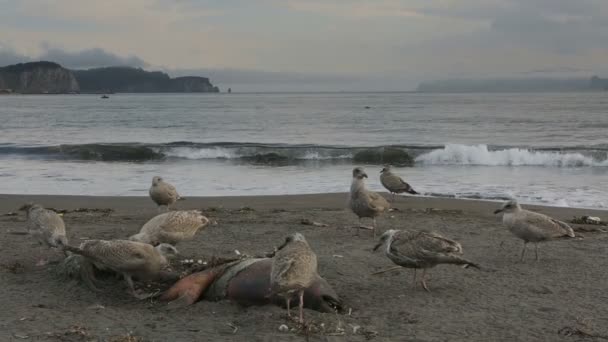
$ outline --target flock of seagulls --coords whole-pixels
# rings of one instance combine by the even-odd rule
[[[79,247],[69,246],[65,226],[60,215],[37,204],[27,204],[20,209],[27,211],[28,232],[42,245],[59,249],[67,254],[73,253],[88,259],[99,269],[108,269],[123,275],[131,293],[138,298],[146,298],[134,290],[133,278],[145,281],[160,277],[162,271],[179,252],[174,246],[181,241],[192,240],[196,234],[209,224],[209,220],[199,210],[185,210],[169,211],[171,206],[181,199],[175,187],[159,177],[154,177],[149,192],[150,198],[157,204],[159,211],[163,206],[167,208],[167,212],[159,214],[143,225],[140,232],[124,240],[85,240]],[[416,269],[422,269],[420,284],[424,290],[429,291],[426,278],[428,269],[440,264],[451,264],[479,268],[478,264],[463,257],[463,250],[460,243],[434,232],[390,229],[384,232],[375,247],[374,252],[381,247],[386,257],[399,267],[414,269],[414,284],[416,284]],[[299,321],[303,322],[304,289],[310,286],[317,277],[317,257],[302,234],[296,233],[287,237],[274,254],[270,278],[270,292],[284,298],[289,316],[291,299],[299,299]],[[523,261],[527,243],[535,243],[536,260],[538,260],[538,243],[557,239],[574,237],[574,232],[569,225],[545,215],[522,209],[514,199],[505,203],[494,214],[503,213],[503,222],[512,234],[524,241],[521,257]],[[372,231],[375,240],[377,226],[376,218],[391,209],[391,203],[381,195],[367,189],[365,181],[368,176],[363,168],[357,167],[352,170],[352,181],[347,206],[359,219],[372,218]],[[407,182],[392,172],[389,165],[380,171],[380,183],[391,193],[393,201],[396,193],[419,194]],[[41,259],[37,265],[42,265],[46,262]]]

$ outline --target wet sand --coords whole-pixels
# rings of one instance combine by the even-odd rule
[[[374,275],[370,274],[394,265],[381,253],[371,253],[374,242],[369,231],[362,231],[360,237],[354,237],[356,217],[345,209],[346,193],[289,196],[190,198],[177,204],[178,209],[200,209],[218,224],[210,226],[193,240],[177,246],[185,257],[195,259],[204,256],[234,257],[234,249],[249,255],[261,254],[280,244],[287,234],[298,231],[305,235],[318,256],[320,272],[352,310],[351,314],[337,315],[305,310],[306,320],[321,330],[307,335],[310,341],[560,341],[599,341],[608,334],[608,233],[583,231],[581,239],[552,242],[541,246],[541,260],[536,262],[531,248],[524,263],[517,262],[522,243],[508,232],[492,212],[500,204],[480,201],[428,198],[399,197],[395,205],[400,211],[391,212],[378,220],[380,229],[420,229],[435,230],[462,243],[466,257],[483,265],[482,271],[451,266],[438,266],[430,271],[430,294],[412,284],[413,271],[404,269]],[[279,332],[279,325],[296,326],[279,306],[243,307],[228,301],[198,303],[187,308],[167,312],[165,303],[152,300],[138,301],[128,295],[123,281],[118,280],[97,293],[77,283],[56,276],[55,265],[35,266],[38,251],[53,260],[61,260],[61,253],[37,247],[37,243],[25,235],[13,234],[25,231],[25,215],[6,216],[27,201],[35,201],[49,207],[72,210],[82,208],[113,209],[109,212],[68,212],[64,216],[71,245],[77,245],[85,238],[125,238],[137,232],[143,223],[158,213],[149,197],[105,197],[0,195],[0,287],[3,293],[0,297],[0,341],[303,341],[307,338],[299,330]],[[529,208],[569,221],[573,216],[590,215],[608,220],[608,211],[530,206]],[[301,225],[302,218],[323,223],[329,227]]]

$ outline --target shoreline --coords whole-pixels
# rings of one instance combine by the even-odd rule
[[[223,196],[188,197],[183,201],[179,201],[173,208],[180,209],[197,209],[208,207],[217,207],[227,209],[238,209],[244,207],[248,207],[259,210],[278,209],[292,210],[325,209],[338,210],[342,209],[347,210],[346,206],[348,193],[317,193],[319,194]],[[67,209],[75,209],[80,207],[111,208],[119,212],[138,211],[154,209],[154,205],[148,196],[94,196],[72,195],[47,195],[43,194],[31,195],[9,194],[0,194],[0,213],[14,211],[27,202],[38,202],[46,206]],[[503,201],[436,197],[408,196],[396,196],[395,207],[403,209],[426,210],[430,208],[441,210],[453,210],[473,214],[479,217],[494,217],[493,211],[498,208]],[[525,208],[543,213],[564,220],[568,220],[575,216],[599,216],[604,221],[608,221],[608,210],[596,209],[521,204]],[[389,194],[385,192],[380,192],[385,198],[389,198]]]
[[[320,330],[310,332],[310,341],[400,341],[406,338],[418,341],[568,341],[573,339],[562,333],[580,329],[599,336],[608,336],[607,280],[604,274],[608,261],[605,257],[608,235],[605,230],[583,230],[577,238],[543,244],[540,250],[541,260],[536,262],[530,246],[525,262],[520,262],[521,241],[512,235],[493,212],[500,204],[496,202],[424,197],[398,197],[394,206],[400,209],[378,217],[378,230],[398,229],[435,231],[462,244],[464,257],[481,265],[481,271],[444,265],[430,269],[429,292],[414,284],[412,270],[402,269],[378,273],[395,265],[382,253],[371,251],[377,241],[370,231],[355,232],[357,217],[346,208],[347,193],[305,195],[212,197],[189,197],[171,209],[200,209],[213,223],[197,234],[194,239],[178,244],[180,259],[212,261],[216,258],[234,258],[235,254],[261,255],[279,246],[288,234],[298,232],[304,235],[318,257],[319,273],[342,299],[348,314],[323,313],[305,309],[305,319]],[[0,242],[5,248],[0,249],[0,286],[6,294],[0,298],[0,341],[26,338],[43,341],[70,340],[129,341],[192,341],[196,340],[265,341],[303,341],[296,324],[287,318],[285,309],[274,305],[244,307],[228,300],[198,302],[188,307],[168,310],[167,303],[155,300],[136,301],[128,292],[123,279],[103,279],[98,292],[88,289],[84,284],[58,276],[58,264],[64,255],[58,251],[40,247],[26,232],[25,213],[16,211],[24,202],[34,201],[48,207],[70,210],[63,215],[70,245],[77,245],[87,239],[124,239],[138,232],[143,224],[158,214],[156,205],[147,197],[24,195],[0,195]],[[572,216],[592,215],[607,219],[607,211],[535,206],[524,206],[569,222]],[[35,264],[41,256],[55,262],[42,267]],[[302,224],[304,218],[322,225]],[[73,211],[78,208],[113,209]],[[290,328],[285,332],[278,330],[282,324]],[[139,288],[147,285],[136,281]]]

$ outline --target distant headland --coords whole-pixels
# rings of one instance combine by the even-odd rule
[[[207,77],[191,76],[172,78],[166,73],[158,71],[146,71],[140,68],[126,67],[121,66],[97,68],[85,70],[69,70],[56,63],[47,61],[41,61],[16,64],[0,67],[0,94],[20,93],[25,94],[66,94],[89,93],[218,93],[219,88],[213,85]]]
[[[546,78],[496,79],[461,79],[439,80],[420,83],[416,91],[424,93],[466,93],[479,92],[483,93],[494,92],[562,92],[591,91],[608,90],[608,79],[595,76],[589,78],[574,78],[568,79]]]

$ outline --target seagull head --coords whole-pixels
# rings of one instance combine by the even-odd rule
[[[511,199],[513,200],[506,201],[502,206],[502,207],[494,211],[494,215],[502,212],[507,213],[513,212],[521,209],[520,205],[518,203],[515,199]]]
[[[398,230],[391,229],[383,233],[379,239],[378,243],[374,246],[373,251],[377,251],[380,247],[389,243],[392,241],[394,234],[398,232]]]
[[[155,185],[156,185],[163,181],[163,179],[159,176],[154,176],[152,180],[152,184]]]
[[[380,172],[381,173],[390,172],[391,170],[391,166],[387,164],[388,165],[384,165],[384,166]]]
[[[361,179],[365,178],[369,178],[368,177],[363,168],[359,167],[357,167],[353,169],[353,178]]]

